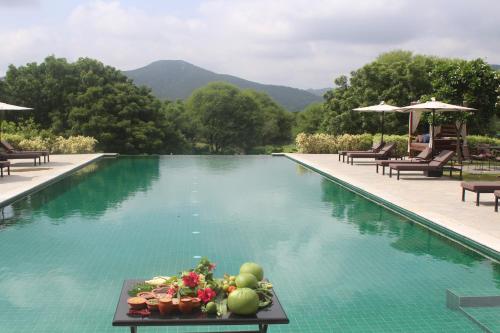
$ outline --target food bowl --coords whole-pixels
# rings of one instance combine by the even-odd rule
[[[146,299],[146,300],[156,298],[156,295],[152,292],[141,292],[137,294],[137,297],[142,297]]]
[[[197,297],[193,297],[191,301],[192,309],[195,310],[199,308],[200,308],[201,304],[201,299]]]
[[[130,308],[134,310],[140,310],[146,308],[146,299],[142,297],[132,297],[128,299],[127,302]]]
[[[172,303],[174,311],[175,310],[179,310],[179,299],[177,298],[172,298]]]
[[[174,309],[173,301],[171,297],[165,297],[158,300],[158,309],[161,315],[167,315],[173,311]]]
[[[179,306],[180,313],[187,314],[191,312],[193,307],[192,298],[190,297],[184,297],[180,299]]]
[[[163,287],[159,287],[152,290],[152,293],[157,294],[166,294],[170,288],[168,287],[170,286],[165,286]]]
[[[155,298],[151,298],[146,301],[146,303],[148,310],[153,311],[159,311],[159,300]]]

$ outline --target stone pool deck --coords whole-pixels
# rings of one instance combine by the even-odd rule
[[[493,194],[482,194],[479,208],[475,204],[475,193],[466,192],[466,201],[462,203],[460,180],[456,177],[429,178],[423,177],[421,172],[416,173],[406,172],[402,173],[399,181],[394,176],[390,179],[387,173],[384,177],[379,169],[378,175],[375,171],[375,166],[372,162],[360,160],[352,166],[346,163],[338,162],[338,154],[283,154],[289,158],[349,184],[413,213],[465,238],[496,252],[495,258],[500,257],[500,213],[494,212],[494,201]]]
[[[0,207],[4,206],[32,192],[42,188],[57,180],[61,177],[105,156],[107,154],[73,154],[69,155],[50,155],[50,162],[34,166],[32,160],[11,160],[11,176],[7,175],[6,169],[4,169],[4,177],[0,179]]]

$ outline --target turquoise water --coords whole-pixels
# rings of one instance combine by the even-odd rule
[[[272,327],[271,332],[479,332],[479,328],[461,314],[446,308],[445,290],[449,289],[485,294],[500,294],[500,266],[413,223],[299,166],[288,159],[256,156],[234,157],[174,157],[156,158],[124,158],[105,160],[94,164],[36,194],[3,209],[0,231],[0,332],[127,332],[127,328],[112,328],[111,323],[123,279],[167,275],[192,266],[198,260],[193,257],[206,255],[217,263],[217,274],[236,273],[242,262],[252,260],[263,265],[290,319],[290,324]],[[139,329],[148,332],[161,331],[154,329]]]

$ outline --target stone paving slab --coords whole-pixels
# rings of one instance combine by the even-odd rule
[[[394,175],[390,179],[388,175],[376,174],[373,160],[360,160],[352,166],[346,163],[338,162],[338,154],[285,154],[285,156],[309,166],[333,177],[359,188],[433,222],[451,231],[500,253],[500,213],[494,212],[494,199],[493,194],[482,194],[480,206],[475,206],[475,194],[467,191],[465,203],[461,201],[461,187],[459,177],[451,178],[447,177],[431,178],[424,177],[421,172],[402,172],[400,181]]]
[[[53,182],[63,175],[70,173],[104,156],[106,154],[73,154],[69,155],[50,155],[50,162],[34,166],[32,160],[11,160],[11,176],[7,175],[6,169],[4,169],[4,177],[0,179],[0,207],[4,206],[18,199],[35,190],[43,187]]]

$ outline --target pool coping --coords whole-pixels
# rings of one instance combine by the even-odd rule
[[[37,192],[57,182],[62,179],[67,177],[86,166],[99,160],[105,158],[113,157],[117,157],[119,154],[109,153],[97,153],[96,156],[82,163],[77,164],[71,168],[61,173],[56,174],[49,178],[25,190],[5,199],[0,202],[0,208],[3,208],[14,203],[15,202],[24,198],[27,196]]]
[[[336,183],[341,186],[351,191],[408,219],[432,231],[465,247],[476,252],[485,257],[498,263],[500,263],[500,252],[454,231],[447,228],[420,215],[407,209],[401,207],[369,192],[357,186],[351,184],[326,172],[316,168],[308,164],[285,153],[271,154],[277,157],[285,157],[319,174],[325,178]]]

